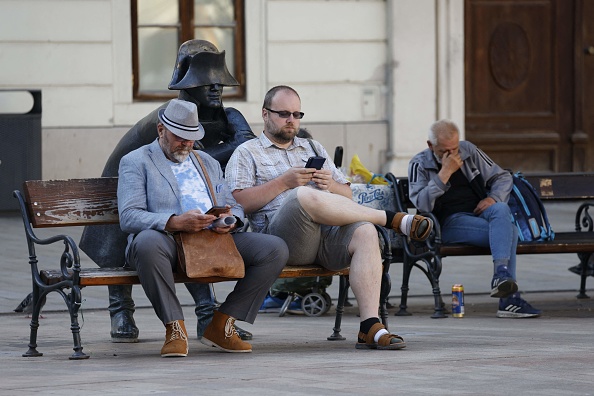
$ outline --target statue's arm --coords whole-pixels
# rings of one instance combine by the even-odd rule
[[[222,168],[224,169],[229,159],[236,148],[241,144],[251,139],[256,138],[249,125],[241,113],[237,110],[233,108],[225,108],[225,110],[229,124],[234,132],[233,134],[222,139],[224,139],[221,143],[214,146],[206,147],[203,150],[216,159],[220,163]]]

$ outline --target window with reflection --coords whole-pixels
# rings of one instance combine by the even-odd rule
[[[131,0],[133,65],[133,91],[135,100],[166,100],[177,96],[177,91],[167,90],[175,65],[178,49],[183,42],[194,39],[210,40],[220,51],[225,50],[227,67],[240,84],[236,87],[226,87],[223,93],[225,98],[243,98],[245,91],[245,77],[243,12],[244,0]]]

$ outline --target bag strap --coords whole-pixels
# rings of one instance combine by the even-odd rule
[[[313,150],[316,156],[319,156],[319,154],[311,138],[307,138],[307,139]]]
[[[217,206],[215,193],[214,192],[210,178],[206,170],[203,162],[199,155],[195,152],[193,152],[202,170],[212,198],[213,202],[213,206]]]

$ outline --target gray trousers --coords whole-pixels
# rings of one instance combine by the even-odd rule
[[[289,255],[286,243],[280,238],[275,236],[248,232],[232,234],[236,246],[244,261],[245,267],[245,277],[237,281],[233,290],[218,310],[241,321],[253,323],[267,292],[286,264]],[[176,295],[173,273],[177,266],[177,250],[175,242],[171,236],[155,230],[145,230],[138,233],[130,245],[127,255],[127,262],[129,266],[137,271],[141,284],[159,319],[165,324],[175,320],[184,320],[181,304]]]

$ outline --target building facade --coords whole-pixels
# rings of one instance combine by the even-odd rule
[[[274,85],[285,84],[294,87],[302,96],[302,110],[307,114],[302,123],[331,153],[338,144],[345,148],[344,166],[355,153],[371,171],[405,175],[407,162],[416,152],[424,148],[427,128],[436,117],[451,117],[463,126],[464,118],[463,91],[463,0],[401,0],[392,1],[370,0],[358,1],[350,0],[245,0],[245,94],[242,100],[224,100],[225,106],[239,108],[258,135],[262,128],[261,105],[265,92]],[[99,176],[107,158],[122,135],[134,124],[162,102],[133,100],[132,88],[131,3],[123,0],[17,0],[0,2],[0,62],[3,68],[0,77],[0,110],[13,107],[14,96],[7,96],[7,90],[38,89],[42,90],[42,178],[47,179]],[[172,72],[175,61],[170,59]]]

